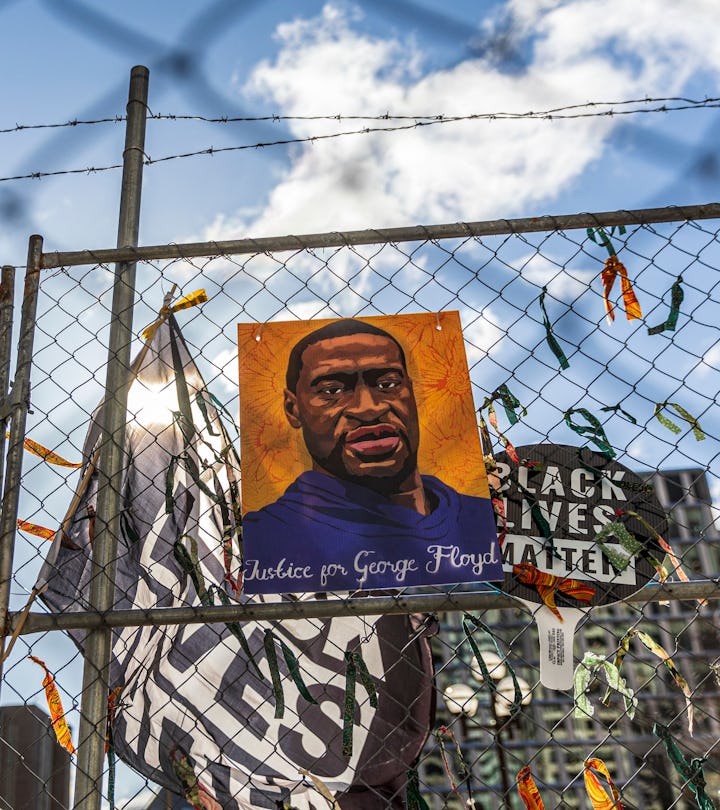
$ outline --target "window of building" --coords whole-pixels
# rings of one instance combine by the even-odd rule
[[[686,491],[682,484],[679,473],[669,473],[663,475],[667,488],[669,503],[673,505],[682,500],[686,495]]]

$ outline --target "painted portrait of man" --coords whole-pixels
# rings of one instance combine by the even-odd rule
[[[482,487],[484,471],[475,422],[466,420],[467,411],[474,415],[466,361],[446,375],[448,413],[435,413],[425,434],[416,394],[422,369],[413,368],[402,342],[393,332],[369,319],[340,319],[314,326],[297,340],[289,341],[281,401],[286,434],[300,436],[307,456],[305,467],[277,498],[243,514],[246,592],[269,593],[370,589],[502,579],[502,572],[490,500]],[[434,473],[433,465],[420,471],[420,449],[425,443],[446,444],[460,443],[466,449],[462,465],[476,470],[473,485],[446,468],[450,480]],[[436,315],[402,316],[396,327],[417,344]],[[247,369],[243,364],[241,345],[241,436],[245,436],[245,413]],[[445,313],[441,331],[460,333],[457,313]],[[250,437],[243,444],[243,455],[263,449]],[[281,332],[282,324],[266,324],[259,343],[270,340],[270,326]],[[251,462],[249,483],[243,474],[243,495],[253,483]],[[452,355],[445,362],[459,362]]]

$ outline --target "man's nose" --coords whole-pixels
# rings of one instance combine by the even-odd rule
[[[346,415],[365,420],[376,418],[389,410],[389,404],[383,399],[381,390],[362,384],[358,384],[355,388],[352,397],[345,410]]]

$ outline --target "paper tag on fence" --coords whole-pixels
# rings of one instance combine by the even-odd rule
[[[563,619],[562,623],[545,604],[538,607],[537,603],[521,599],[533,615],[538,631],[540,650],[540,681],[545,688],[556,690],[565,690],[573,688],[574,666],[573,650],[575,630],[580,619],[587,613],[588,609],[565,607],[558,608]]]

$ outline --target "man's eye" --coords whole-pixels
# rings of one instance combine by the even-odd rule
[[[319,389],[319,393],[323,395],[334,396],[341,394],[345,390],[343,385],[339,384],[335,384],[331,385],[327,385]]]
[[[382,390],[387,390],[392,389],[400,385],[400,380],[382,380],[377,383],[378,388]]]

